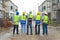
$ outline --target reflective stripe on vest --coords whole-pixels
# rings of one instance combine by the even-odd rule
[[[19,15],[14,15],[14,24],[19,24]]]
[[[40,18],[40,15],[37,15],[36,18],[36,20],[40,20],[41,16]]]
[[[22,16],[21,19],[22,20],[26,20],[26,16]]]
[[[48,23],[48,16],[44,16],[43,24],[44,23]]]

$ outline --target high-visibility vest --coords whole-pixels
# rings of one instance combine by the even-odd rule
[[[48,16],[45,15],[43,21],[43,23],[47,23],[48,25]]]
[[[30,13],[29,18],[32,18],[34,16],[31,14]]]
[[[40,20],[41,19],[40,15],[37,15],[36,18],[36,20]]]
[[[19,15],[14,15],[14,24],[17,24],[18,26],[19,22]]]
[[[25,15],[21,17],[21,20],[26,20],[26,16]]]

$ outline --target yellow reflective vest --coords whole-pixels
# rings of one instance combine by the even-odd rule
[[[31,14],[30,13],[29,18],[33,18],[33,15]]]
[[[19,25],[19,15],[14,15],[14,23],[15,25]]]
[[[47,23],[48,25],[48,16],[45,15],[43,21],[43,23]]]
[[[36,18],[36,20],[40,20],[41,19],[40,15],[37,15]]]
[[[26,20],[26,15],[22,16],[21,15],[21,20]]]

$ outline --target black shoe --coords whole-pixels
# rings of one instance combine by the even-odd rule
[[[43,33],[42,33],[43,35],[45,34]]]
[[[25,34],[28,35],[28,33]]]
[[[37,34],[40,35],[40,33]]]
[[[48,33],[45,34],[48,35]]]
[[[17,35],[19,34],[18,32]]]
[[[37,33],[34,34],[37,35]]]
[[[32,32],[31,35],[33,35]]]

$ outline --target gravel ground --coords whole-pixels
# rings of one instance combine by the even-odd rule
[[[15,35],[17,34],[13,35],[12,32],[13,27],[12,29],[11,27],[11,29],[4,32],[1,32],[0,35],[0,40],[60,40],[60,32],[59,30],[58,32],[59,28],[56,29],[56,27],[49,26],[48,28],[49,32],[48,30],[49,34],[47,35],[42,35],[42,25],[40,30],[41,32],[41,34],[39,35],[35,35],[34,26],[33,27],[33,35],[30,35],[22,34],[20,30],[21,30],[21,27],[19,27],[19,35]]]

